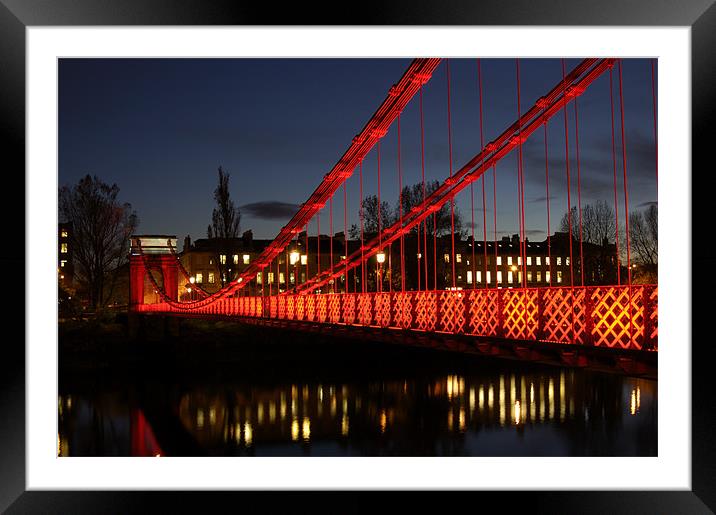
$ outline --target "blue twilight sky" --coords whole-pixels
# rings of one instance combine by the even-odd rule
[[[120,187],[120,200],[131,203],[140,217],[139,233],[176,234],[180,240],[188,234],[194,239],[206,237],[219,165],[230,173],[231,197],[242,212],[241,231],[252,229],[256,238],[273,238],[332,168],[409,65],[410,59],[61,59],[59,66],[59,185],[73,185],[87,172]],[[657,201],[651,59],[626,59],[623,63],[623,89],[630,212]],[[583,205],[599,199],[614,203],[609,74],[605,72],[579,99],[579,147]],[[453,166],[454,171],[480,151],[479,101],[476,59],[450,59]],[[484,142],[490,141],[517,119],[516,59],[481,59]],[[449,175],[446,63],[445,59],[423,89],[426,178],[442,180]],[[544,240],[547,231],[544,138],[541,128],[523,146],[526,234],[532,240]],[[551,233],[567,209],[564,117],[560,112],[548,124]],[[523,113],[563,77],[560,59],[520,59],[520,100]],[[497,236],[517,233],[517,154],[515,150],[497,165]],[[417,94],[401,116],[401,154],[404,185],[419,182],[421,174],[419,103]],[[398,195],[397,131],[395,123],[381,143],[381,198],[395,204]],[[624,212],[618,74],[614,67],[613,82],[620,217]],[[568,116],[572,206],[577,204],[577,170],[574,107],[570,104]],[[364,161],[364,196],[377,193],[377,148]],[[348,180],[348,225],[358,221],[358,172]],[[482,239],[482,192],[479,180],[474,191],[476,238]],[[465,221],[470,224],[470,188],[458,194],[457,205]],[[334,233],[343,229],[343,197],[340,189],[334,204]],[[486,183],[488,239],[492,239],[492,175]],[[321,214],[321,233],[328,233],[328,207]],[[580,61],[566,59],[567,73]]]

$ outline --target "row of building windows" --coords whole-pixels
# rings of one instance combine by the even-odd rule
[[[526,266],[532,266],[533,263],[538,266],[542,266],[542,256],[535,256],[533,261],[533,256],[526,256]],[[506,256],[506,263],[508,266],[513,264],[513,256]],[[503,256],[497,256],[496,263],[498,266],[503,264]],[[446,253],[444,255],[444,263],[450,263],[450,254]],[[558,256],[556,258],[556,266],[562,266],[562,257]],[[462,254],[456,254],[456,263],[462,263]],[[545,265],[550,266],[550,257],[546,256],[544,259]],[[518,255],[516,261],[517,265],[522,265],[522,257]],[[569,257],[564,257],[566,267],[571,263]],[[487,256],[487,263],[491,264],[492,260],[492,256]],[[478,264],[482,264],[482,258],[478,257]],[[418,258],[422,258],[422,254],[418,254]],[[467,265],[469,265],[471,261],[467,260]]]
[[[537,271],[534,275],[532,271],[527,271],[527,282],[529,283],[533,282],[533,277],[537,283],[542,283],[542,275],[541,271]],[[507,284],[514,284],[515,275],[512,271],[507,271]],[[483,279],[482,275],[482,271],[475,271],[475,279],[477,284],[481,284]],[[558,284],[563,282],[563,277],[562,271],[556,271],[556,281]],[[497,270],[497,284],[503,284],[503,276],[502,271]],[[473,284],[473,276],[472,271],[467,271],[467,284]],[[492,283],[492,276],[491,271],[486,271],[486,280],[487,284]],[[551,276],[549,271],[546,271],[544,275],[544,282],[550,282]],[[516,274],[518,283],[522,282],[522,273],[521,271]]]
[[[246,265],[250,264],[250,255],[248,254],[243,254],[242,257],[243,264]],[[227,255],[223,254],[219,255],[220,261],[221,264],[226,264],[227,259]],[[237,265],[239,262],[239,254],[235,254],[231,257],[233,257],[233,264]],[[210,259],[210,263],[211,265],[211,261]]]

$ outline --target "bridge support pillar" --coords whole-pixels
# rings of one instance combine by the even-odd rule
[[[144,304],[144,290],[145,268],[142,256],[138,255],[130,255],[130,284],[129,288],[130,292],[129,306],[130,310],[134,309],[138,306]]]
[[[162,255],[160,259],[161,263],[161,271],[163,279],[163,283],[165,294],[170,297],[174,301],[176,301],[178,296],[178,268],[176,258],[172,255]]]

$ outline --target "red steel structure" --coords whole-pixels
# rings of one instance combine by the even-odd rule
[[[212,295],[198,288],[198,300],[179,302],[176,297],[177,269],[188,278],[169,241],[167,256],[147,255],[138,243],[134,245],[130,262],[132,292],[131,309],[140,312],[180,313],[190,316],[232,316],[463,335],[649,351],[657,351],[657,285],[633,285],[627,232],[627,282],[609,286],[585,286],[583,266],[578,278],[573,272],[574,252],[583,264],[581,201],[582,171],[579,164],[579,123],[576,100],[605,72],[609,72],[614,170],[616,178],[616,155],[614,119],[613,68],[617,69],[625,210],[628,214],[627,168],[624,123],[621,60],[609,58],[586,58],[567,74],[562,60],[562,80],[523,113],[521,109],[519,58],[516,62],[517,120],[490,142],[483,145],[482,106],[482,73],[479,60],[477,66],[480,106],[480,150],[459,169],[453,170],[450,67],[447,61],[447,128],[449,147],[449,175],[428,195],[425,188],[423,122],[423,90],[442,60],[438,59],[415,59],[338,162],[272,242],[237,279]],[[473,182],[481,178],[483,216],[484,272],[487,276],[487,230],[484,173],[493,170],[493,207],[496,221],[495,169],[498,162],[514,150],[518,150],[518,216],[520,228],[520,278],[515,288],[484,287],[461,290],[455,288],[454,206],[456,195],[470,185],[470,202],[474,202]],[[579,224],[579,242],[569,238],[570,286],[552,287],[536,288],[527,286],[525,230],[525,188],[521,146],[537,130],[544,127],[548,238],[549,248],[549,183],[546,123],[558,113],[564,117],[568,220],[571,236],[573,224]],[[402,196],[403,180],[400,149],[401,113],[417,93],[420,105],[421,152],[423,191],[421,202],[404,213],[401,196],[398,220],[384,228],[378,211],[378,233],[366,240],[363,229],[363,160],[374,147],[378,150],[378,206],[380,202],[380,141],[396,121],[398,142],[397,181]],[[316,239],[318,257],[316,274],[285,292],[265,290],[263,281],[258,295],[257,273],[279,269],[279,258],[305,229],[307,251],[309,225],[314,218],[320,235],[320,211],[329,206],[330,248],[331,266],[320,269],[320,237]],[[346,238],[345,255],[333,266],[333,203],[336,193],[343,198],[344,231],[347,227],[346,182],[358,168],[360,183],[360,247],[349,255]],[[435,244],[432,257],[434,278],[429,278],[427,235],[430,223],[435,224],[435,214],[445,205],[450,204],[453,289],[437,290]],[[400,261],[388,268],[400,270],[400,290],[390,279],[388,291],[383,291],[381,274],[375,292],[366,292],[365,274],[368,260],[375,256],[381,267],[394,242],[400,251]],[[418,289],[407,291],[405,284],[405,235],[417,229],[418,252],[424,252],[423,269],[418,261]],[[570,182],[567,105],[573,104],[576,136],[576,181]],[[141,299],[145,277],[152,283],[161,301],[150,305]],[[361,273],[361,291],[348,292],[348,272]],[[578,220],[571,217],[573,183],[577,185]],[[336,293],[334,285],[343,277],[346,293]],[[154,269],[162,272],[161,286],[150,272]],[[617,233],[617,272],[620,263]],[[615,178],[614,199],[618,198]],[[473,245],[473,278],[475,262]]]

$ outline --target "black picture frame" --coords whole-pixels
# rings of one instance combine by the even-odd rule
[[[540,25],[679,26],[691,27],[692,59],[692,170],[704,168],[700,174],[684,172],[684,180],[692,181],[692,247],[685,236],[686,259],[691,258],[693,270],[711,270],[716,261],[698,236],[709,234],[709,219],[702,207],[708,205],[709,186],[716,183],[709,154],[713,144],[716,103],[716,7],[711,0],[668,1],[664,0],[601,1],[571,0],[455,1],[449,4],[437,0],[351,5],[344,18],[336,11],[317,12],[319,4],[298,3],[291,7],[263,4],[244,4],[232,1],[187,0],[173,3],[161,0],[0,0],[0,144],[4,161],[3,188],[22,200],[25,187],[25,106],[25,29],[30,26],[143,25],[266,25],[300,24],[363,25]],[[674,342],[691,346],[692,366],[692,491],[585,491],[475,492],[481,503],[495,501],[499,505],[550,513],[709,513],[716,509],[716,444],[711,433],[716,426],[715,399],[708,380],[714,361],[707,323],[711,309],[707,291],[714,291],[716,280],[711,272],[692,286],[692,307],[692,342]],[[20,336],[6,337],[0,360],[0,509],[12,513],[127,513],[148,511],[151,502],[161,501],[163,512],[205,512],[208,507],[241,494],[241,510],[267,506],[265,498],[247,492],[191,493],[133,492],[25,491],[25,331]],[[26,238],[32,238],[16,217],[7,218],[6,232],[13,246],[1,257],[6,273],[3,284],[14,292],[5,309],[7,320],[25,319],[24,280]],[[360,506],[360,500],[340,503],[353,511]],[[411,497],[421,502],[422,494]]]

